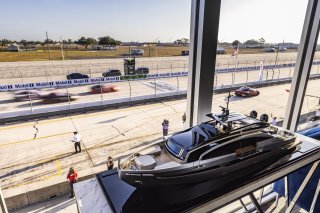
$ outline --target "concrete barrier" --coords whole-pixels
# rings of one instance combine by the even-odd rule
[[[26,206],[34,204],[48,200],[59,196],[64,195],[70,192],[69,183],[66,181],[51,185],[41,188],[25,192],[26,193],[22,193],[9,197],[5,197],[5,202],[9,211],[16,210]],[[95,177],[96,174],[91,174],[93,175],[89,175],[82,177],[81,177],[77,180],[81,181],[89,179]]]

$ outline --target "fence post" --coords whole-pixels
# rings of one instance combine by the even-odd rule
[[[289,67],[289,79],[291,76],[291,67]]]
[[[90,67],[89,69],[89,74],[91,79],[92,78],[91,71]]]
[[[177,77],[177,94],[179,94],[179,77]]]
[[[130,102],[132,99],[132,93],[131,82],[129,81],[128,80],[129,86],[130,98]]]
[[[157,89],[156,80],[156,79],[154,79],[155,91],[155,98],[157,93],[156,92]]]
[[[218,81],[217,77],[218,73],[215,73],[215,79],[216,77],[215,82],[215,87],[213,88],[217,88],[217,79]]]
[[[33,107],[31,98],[29,89],[27,90],[28,92],[28,97],[30,102],[31,114],[33,114]]]
[[[102,84],[101,83],[99,84],[100,88],[101,101],[101,105],[103,105],[103,99],[102,88]]]
[[[280,68],[278,68],[278,80],[280,77]]]

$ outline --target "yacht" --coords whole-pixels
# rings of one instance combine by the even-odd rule
[[[184,186],[191,185],[207,181],[214,181],[216,188],[221,187],[229,182],[237,180],[241,180],[242,177],[259,172],[286,156],[290,155],[298,149],[300,140],[296,138],[295,134],[287,130],[272,125],[266,122],[235,112],[229,112],[228,108],[221,107],[223,112],[206,115],[211,118],[208,121],[174,134],[163,141],[151,144],[123,159],[120,159],[118,163],[118,173],[120,178],[130,185],[139,189],[154,188],[160,188],[176,186]]]

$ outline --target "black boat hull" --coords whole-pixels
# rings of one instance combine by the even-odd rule
[[[229,182],[254,173],[257,173],[288,155],[292,154],[296,149],[296,145],[288,148],[281,148],[253,156],[244,160],[240,160],[234,163],[229,163],[225,165],[221,165],[209,168],[205,165],[199,165],[195,162],[193,167],[188,169],[179,167],[161,172],[150,172],[146,171],[132,172],[123,171],[119,170],[119,174],[120,178],[129,184],[137,188],[154,188],[179,187],[183,187],[186,185],[195,184],[207,181],[210,181],[214,183],[211,187],[218,188]]]

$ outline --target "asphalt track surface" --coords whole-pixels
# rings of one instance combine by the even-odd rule
[[[181,117],[186,108],[186,99],[173,101],[162,102],[116,109],[112,109],[94,113],[90,113],[47,120],[43,120],[0,127],[0,177],[2,189],[7,196],[64,181],[68,169],[72,166],[76,168],[81,176],[101,171],[106,169],[105,161],[109,155],[115,158],[123,156],[137,149],[142,145],[161,139],[161,122],[166,118],[170,120],[169,134],[183,129]],[[279,120],[284,117],[286,103],[289,95],[286,89],[291,89],[289,84],[260,88],[260,96],[246,98],[232,97],[230,101],[230,110],[247,114],[254,109],[260,114],[266,113],[270,116],[277,116]],[[83,138],[83,152],[79,154],[73,154],[74,150],[73,145],[70,141],[75,130],[79,131]],[[306,97],[302,110],[302,114],[316,109],[318,102],[318,98]],[[226,94],[213,94],[213,111],[219,111],[219,105],[225,105]],[[319,94],[320,80],[310,81],[306,94],[315,95]]]
[[[47,94],[54,91],[67,94],[68,92],[77,99],[71,103],[79,103],[91,101],[106,100],[110,100],[120,98],[148,95],[159,94],[161,93],[178,91],[187,89],[187,77],[177,77],[173,78],[165,78],[153,80],[141,80],[110,83],[104,85],[114,85],[120,88],[117,92],[98,94],[89,94],[92,85],[88,86],[71,87],[59,89],[44,89],[40,91],[43,94]],[[2,92],[0,95],[0,108],[1,112],[15,111],[18,110],[30,109],[32,104],[33,109],[50,106],[61,105],[65,105],[69,104],[68,102],[58,103],[46,103],[38,99],[19,101],[14,100],[14,92]],[[254,82],[258,81],[260,71],[254,71],[219,73],[215,75],[214,88],[219,88],[235,84],[245,84],[248,82]],[[263,75],[263,81],[280,79],[292,77],[293,73],[293,68],[284,68],[280,69],[264,70]],[[320,73],[320,69],[319,65],[314,65],[311,70],[311,74],[316,74]]]

